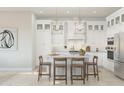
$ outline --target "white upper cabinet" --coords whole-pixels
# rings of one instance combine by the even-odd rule
[[[107,35],[108,37],[113,36],[115,35],[113,34],[120,32],[124,32],[124,8],[122,8],[120,9],[107,17],[106,16],[107,26]]]
[[[87,30],[90,31],[105,31],[106,30],[106,26],[105,21],[87,21]]]
[[[51,31],[51,21],[49,20],[37,20],[37,24],[36,25],[37,31]]]
[[[40,42],[42,41],[48,44],[48,48],[49,46],[52,47],[48,49],[60,50],[59,49],[61,50],[65,47],[63,46],[67,46],[68,49],[72,49],[74,46],[75,50],[78,50],[86,45],[92,45],[96,46],[103,45],[105,39],[104,38],[106,34],[106,25],[105,21],[86,21],[88,20],[82,21],[66,20],[60,20],[56,21],[52,20],[37,20],[37,36],[39,36],[39,40]],[[46,38],[43,38],[44,37]],[[40,39],[41,38],[43,39]]]

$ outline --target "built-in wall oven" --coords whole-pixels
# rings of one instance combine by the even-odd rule
[[[114,52],[115,48],[114,47],[114,37],[108,37],[107,40],[107,48],[106,46],[107,54],[107,58],[113,60],[114,60]]]
[[[109,51],[108,49],[107,54],[107,58],[113,60],[114,58],[114,51]]]

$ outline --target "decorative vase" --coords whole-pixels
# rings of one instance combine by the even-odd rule
[[[85,54],[85,52],[80,52],[80,56],[84,56]]]

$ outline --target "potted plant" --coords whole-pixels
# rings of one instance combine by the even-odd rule
[[[80,51],[80,55],[83,56],[84,56],[85,52],[85,50],[81,48]]]

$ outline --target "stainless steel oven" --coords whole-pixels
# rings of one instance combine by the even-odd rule
[[[114,51],[109,51],[108,49],[107,54],[107,58],[113,60],[114,60]]]
[[[107,40],[107,48],[106,46],[107,54],[107,58],[113,60],[114,60],[114,52],[115,48],[114,47],[114,37],[108,37]]]

